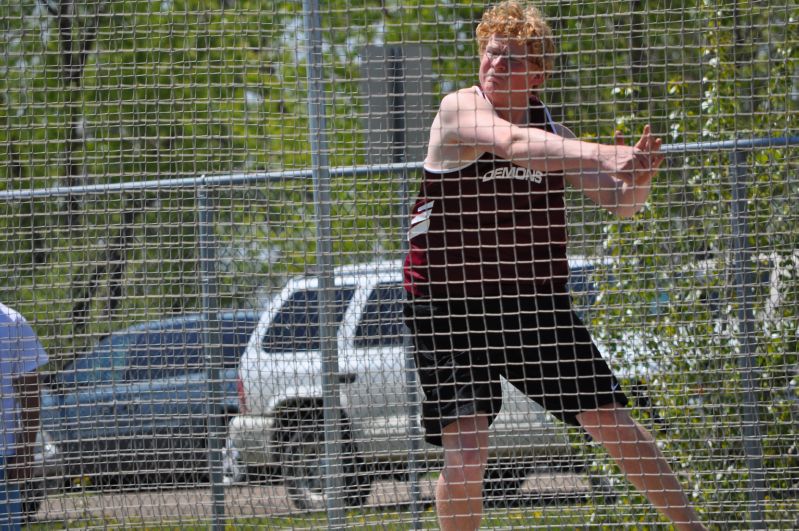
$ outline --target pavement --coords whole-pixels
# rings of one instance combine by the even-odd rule
[[[130,492],[100,492],[88,490],[57,494],[48,494],[35,518],[33,523],[48,524],[91,521],[102,527],[130,524],[181,525],[211,519],[214,513],[210,487],[164,490],[146,490]],[[286,491],[281,484],[269,485],[234,485],[225,487],[224,514],[230,518],[284,516],[297,512],[290,504]],[[586,477],[574,474],[544,473],[529,476],[521,488],[521,499],[531,502],[588,495],[590,488]],[[377,481],[374,486],[366,507],[377,509],[410,510],[411,484],[403,481]],[[432,506],[434,485],[429,476],[424,476],[420,483],[422,509]]]

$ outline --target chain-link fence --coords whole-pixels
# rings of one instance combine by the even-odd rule
[[[411,235],[428,221],[426,211],[410,210],[421,184],[431,125],[444,95],[477,84],[481,58],[474,31],[487,5],[474,1],[286,2],[231,0],[208,4],[182,1],[0,2],[0,88],[5,174],[0,199],[2,236],[0,300],[24,315],[50,359],[39,371],[39,408],[11,376],[24,355],[20,344],[5,340],[3,367],[4,494],[18,489],[28,523],[35,527],[216,528],[435,528],[434,490],[444,458],[440,448],[425,442],[412,340],[403,320],[403,261]],[[799,526],[798,250],[796,197],[799,93],[799,6],[787,0],[717,5],[711,2],[543,2],[538,3],[556,36],[554,71],[539,94],[555,122],[567,124],[583,140],[612,144],[617,130],[633,143],[646,123],[664,142],[665,159],[644,208],[635,217],[618,220],[571,187],[566,189],[570,299],[629,397],[633,417],[651,432],[709,529],[792,529]],[[631,485],[599,444],[553,418],[502,379],[504,405],[490,432],[482,528],[667,528],[667,520]],[[13,451],[22,456],[26,411],[40,409],[31,478],[12,482]]]

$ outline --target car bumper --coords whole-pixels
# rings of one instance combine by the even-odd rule
[[[47,432],[41,432],[37,437],[36,445],[34,451],[34,461],[32,469],[33,478],[60,478],[64,476],[64,467],[63,454],[59,446]]]
[[[549,461],[559,461],[576,453],[565,429],[561,424],[549,419],[544,412],[528,407],[521,411],[502,411],[490,429],[490,458],[496,459],[525,457],[544,466]],[[279,450],[276,441],[276,427],[273,418],[264,416],[239,415],[231,419],[228,428],[228,444],[237,450],[242,462],[249,466],[262,467],[278,464]],[[407,461],[412,450],[408,431],[393,427],[391,436],[386,433],[359,433],[355,438],[363,458],[371,462],[394,462]],[[438,463],[442,456],[442,449],[419,440],[417,459]],[[403,419],[403,425],[408,426],[407,419]],[[400,430],[405,435],[398,435]]]
[[[60,448],[46,432],[41,432],[37,439],[34,451],[34,458],[31,477],[27,480],[23,490],[24,495],[26,512],[35,513],[40,501],[50,493],[57,493],[64,489],[65,468],[63,460],[63,455]]]
[[[241,461],[246,464],[256,466],[267,466],[277,463],[277,449],[272,441],[274,437],[274,420],[270,417],[243,415],[239,415],[232,418],[228,425],[228,445],[234,448],[238,451]]]

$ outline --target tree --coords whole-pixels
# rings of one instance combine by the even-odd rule
[[[735,276],[731,181],[729,154],[710,151],[688,155],[656,185],[650,208],[634,222],[612,225],[604,236],[604,249],[619,261],[594,324],[623,364],[621,341],[630,342],[625,330],[645,330],[644,358],[655,366],[649,388],[667,421],[669,440],[708,511],[730,525],[747,520],[748,476],[743,447],[741,346],[739,335],[739,286]],[[670,78],[661,87],[676,97],[670,101],[669,126],[675,141],[717,140],[779,135],[796,129],[797,101],[791,77],[797,68],[796,25],[788,23],[798,15],[796,7],[741,5],[724,8],[697,6],[697,19],[704,28],[696,87],[691,87],[686,77]],[[790,497],[796,488],[797,396],[794,381],[797,369],[796,317],[797,267],[795,252],[797,242],[796,219],[786,204],[795,202],[792,150],[770,149],[751,153],[747,161],[749,230],[747,267],[756,281],[751,288],[757,338],[757,391],[767,482],[771,498]],[[767,517],[779,520],[785,514],[776,501]]]

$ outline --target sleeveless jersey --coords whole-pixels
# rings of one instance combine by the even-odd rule
[[[458,169],[439,171],[424,168],[424,178],[412,212],[408,236],[409,250],[404,263],[404,286],[412,297],[439,299],[531,294],[554,289],[565,284],[568,278],[566,214],[564,196],[564,180],[562,172],[543,172],[524,168],[486,152],[476,161]],[[530,104],[528,126],[555,133],[551,117],[545,106],[534,97]]]

